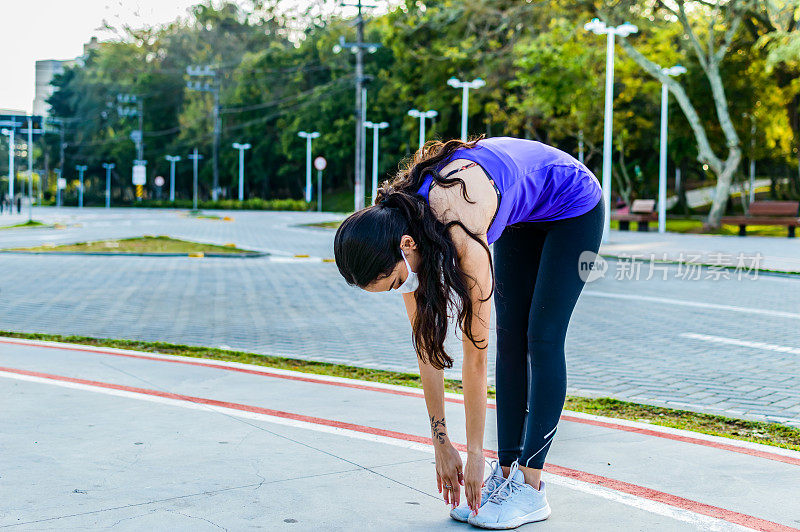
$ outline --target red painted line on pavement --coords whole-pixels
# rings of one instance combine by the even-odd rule
[[[260,414],[374,435],[410,442],[432,445],[430,438],[378,428],[249,405],[129,386],[44,373],[0,366],[0,371],[52,380],[86,385],[215,406]],[[718,519],[761,531],[796,532],[800,530],[784,525],[749,515],[722,508],[630,483],[574,469],[547,463],[544,469],[549,473],[604,487]],[[498,458],[495,450],[484,450],[487,457]],[[466,453],[466,445],[455,443],[455,448]]]
[[[192,360],[167,359],[136,354],[69,346],[65,347],[45,345],[23,341],[0,339],[0,343],[101,354],[153,361],[158,361],[211,368],[295,381],[335,386],[417,398],[423,398],[422,393],[390,389],[362,384],[332,381],[311,377],[288,375],[261,370],[218,365]],[[597,420],[586,419],[564,414],[560,419],[565,421],[601,427],[713,448],[780,462],[800,466],[800,458],[770,452],[756,449],[665,432]],[[463,405],[463,399],[446,397],[445,401]],[[496,409],[495,404],[487,404],[488,408]]]

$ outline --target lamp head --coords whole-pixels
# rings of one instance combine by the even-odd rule
[[[601,21],[597,18],[593,18],[592,20],[584,25],[584,29],[592,32],[596,34],[602,34],[607,33],[607,27],[605,23]]]
[[[479,88],[485,86],[486,82],[481,78],[475,78],[471,83],[471,87],[474,88]]]
[[[625,37],[633,33],[638,33],[638,27],[632,24],[626,22],[626,23],[616,27],[615,32],[618,35]]]
[[[455,88],[459,88],[460,84],[460,82],[457,78],[453,77],[452,77],[447,80],[447,84],[452,87]]]
[[[686,68],[680,65],[676,65],[669,68],[662,69],[662,73],[663,73],[669,76],[676,76],[681,75],[687,72]]]

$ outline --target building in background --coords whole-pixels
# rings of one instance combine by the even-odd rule
[[[95,49],[100,45],[96,37],[92,37],[90,41],[83,46],[84,51],[83,55],[75,59],[61,60],[50,59],[36,61],[35,66],[35,96],[33,102],[33,114],[44,117],[49,116],[49,107],[46,100],[53,94],[52,80],[57,75],[63,73],[66,68],[82,62],[91,50]]]

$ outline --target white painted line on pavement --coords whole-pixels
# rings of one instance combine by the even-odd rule
[[[622,294],[603,292],[592,290],[584,290],[583,294],[589,296],[614,299],[641,301],[697,308],[703,308],[758,315],[762,315],[781,318],[800,320],[800,313],[796,313],[783,311],[719,304],[669,298],[628,294]]]
[[[0,377],[3,377],[128,398],[196,410],[217,412],[226,415],[243,418],[264,421],[271,423],[358,439],[420,451],[433,455],[434,449],[430,445],[372,434],[367,434],[351,430],[328,426],[297,420],[277,417],[255,412],[251,412],[176,399],[172,399],[127,391],[104,388],[78,383],[59,381],[33,376],[0,371]],[[680,521],[692,524],[701,529],[710,530],[752,530],[746,527],[665,504],[660,502],[554,474],[544,471],[543,476],[546,482],[565,487]],[[465,460],[466,455],[461,453]]]
[[[800,348],[796,347],[784,346],[760,342],[736,339],[732,338],[709,335],[696,333],[681,333],[681,337],[705,341],[722,344],[753,348],[777,352],[788,353],[800,355]]]

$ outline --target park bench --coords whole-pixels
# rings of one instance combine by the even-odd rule
[[[795,228],[800,226],[800,217],[798,217],[798,209],[800,202],[794,201],[754,201],[750,206],[748,215],[728,216],[721,217],[721,224],[739,225],[739,236],[746,236],[746,229],[747,225],[759,225],[786,226],[788,230],[788,237],[791,238],[795,237]]]
[[[630,226],[630,222],[637,222],[637,231],[647,232],[649,229],[649,223],[657,221],[657,214],[655,211],[655,200],[649,199],[638,199],[633,201],[630,209],[626,212],[620,210],[612,212],[611,219],[619,221],[619,229],[625,231],[629,230]]]

